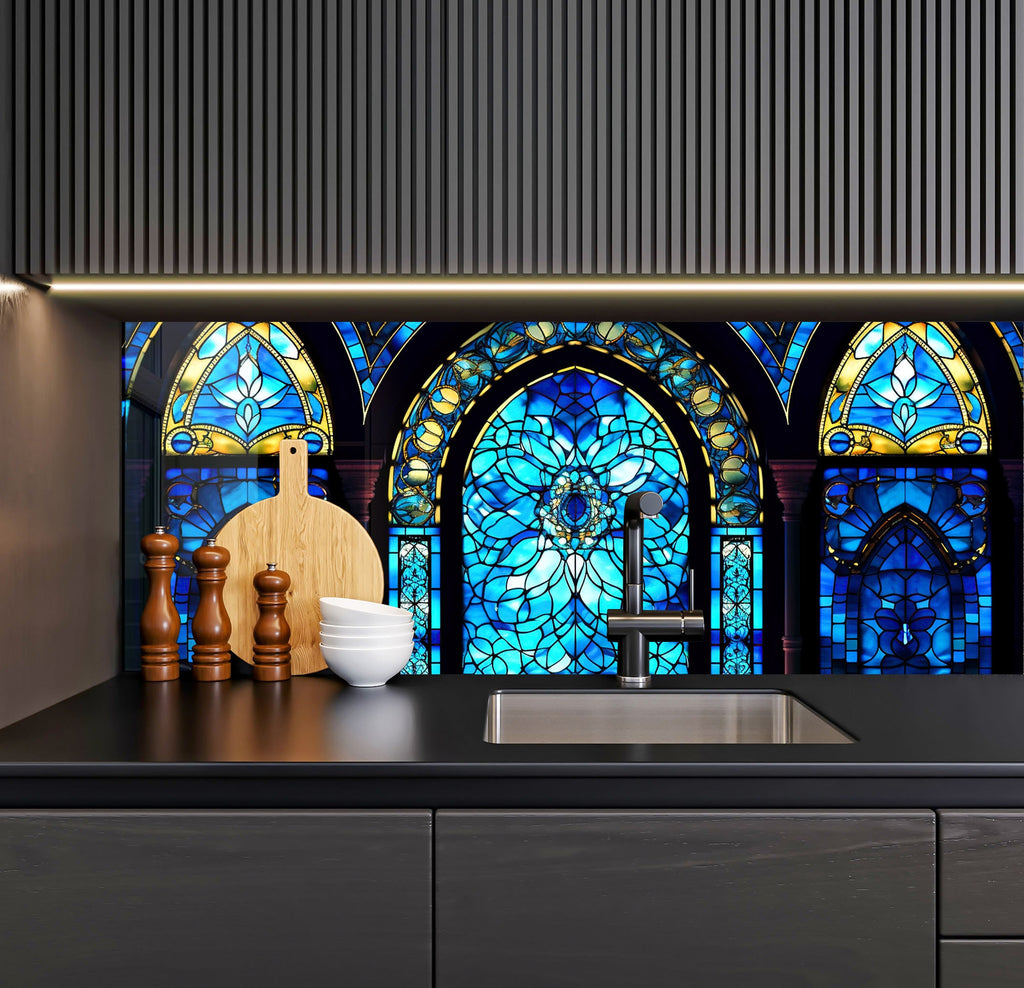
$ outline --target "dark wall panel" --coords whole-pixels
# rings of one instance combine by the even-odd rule
[[[119,631],[121,511],[120,331],[114,320],[58,301],[33,288],[17,288],[0,280],[0,457],[5,465],[0,480],[0,627],[4,627],[4,643],[0,651],[0,726],[9,724],[117,674],[121,665]]]
[[[1019,0],[470,0],[149,0],[14,0],[14,257],[16,270],[79,273],[617,273],[1024,273],[1024,13]]]

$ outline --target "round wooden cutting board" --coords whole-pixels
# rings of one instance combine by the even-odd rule
[[[228,520],[215,537],[231,553],[223,595],[232,625],[230,650],[251,665],[253,661],[252,632],[258,616],[252,578],[272,562],[291,576],[291,582],[285,616],[291,627],[291,673],[304,674],[327,668],[319,649],[319,597],[338,596],[382,602],[384,585],[381,557],[365,529],[352,515],[337,506],[308,495],[307,442],[300,440],[283,440],[279,451],[280,469],[279,494],[249,506]]]

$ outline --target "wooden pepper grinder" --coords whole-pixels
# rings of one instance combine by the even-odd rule
[[[268,563],[267,569],[256,574],[253,580],[253,585],[257,592],[257,605],[260,615],[253,630],[253,675],[255,680],[269,682],[289,679],[291,675],[290,642],[290,627],[284,615],[290,581],[290,576],[283,571],[277,570],[276,563]]]
[[[216,538],[207,538],[203,545],[195,549],[192,557],[197,573],[199,600],[193,623],[193,632],[196,644],[193,650],[193,677],[199,681],[219,681],[229,679],[231,674],[229,638],[231,633],[231,624],[222,596],[230,554],[226,548],[216,546]]]
[[[178,636],[180,629],[180,620],[171,593],[171,576],[175,566],[175,554],[179,547],[179,540],[163,526],[157,526],[154,533],[145,536],[140,543],[146,558],[144,565],[149,578],[150,590],[140,621],[141,658],[143,679],[147,681],[167,681],[179,678],[179,659]]]

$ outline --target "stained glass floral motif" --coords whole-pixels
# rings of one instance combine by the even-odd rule
[[[440,529],[393,529],[389,541],[389,601],[394,606],[400,606],[413,614],[413,655],[402,672],[412,674],[440,673],[440,632],[438,619],[440,614]]]
[[[422,321],[400,322],[334,322],[335,327],[343,341],[359,386],[364,418],[377,387],[394,359],[409,340],[422,325]]]
[[[866,324],[854,337],[828,390],[820,433],[822,455],[903,454],[983,454],[989,450],[989,416],[977,377],[952,332],[941,322],[879,322]]]
[[[1019,382],[1024,391],[1024,322],[993,322],[991,324],[998,334],[1015,365]]]
[[[982,468],[919,468],[829,468],[824,472],[820,634],[822,672],[909,673],[991,672],[992,603],[989,552],[987,473]]]
[[[229,518],[245,507],[277,493],[277,469],[273,467],[188,467],[172,466],[166,470],[163,493],[164,515],[169,531],[179,538],[180,546],[172,579],[172,592],[182,623],[179,640],[182,661],[188,660],[193,644],[192,621],[198,601],[198,589],[191,560],[193,551],[207,538],[216,533]],[[309,494],[326,500],[328,479],[326,469],[315,467],[309,470]]]
[[[788,419],[791,386],[800,364],[807,344],[819,323],[811,321],[793,322],[730,322],[729,324],[747,345],[761,364],[777,391]]]
[[[409,526],[436,525],[439,520],[440,469],[449,442],[465,410],[505,374],[539,354],[570,345],[581,345],[613,356],[644,372],[681,406],[707,453],[713,520],[726,525],[746,526],[761,520],[761,477],[757,451],[742,410],[721,378],[703,358],[663,326],[653,323],[534,323],[506,322],[493,324],[455,353],[433,374],[410,407],[394,450],[390,486],[390,515],[393,524]]]
[[[208,324],[189,350],[174,381],[163,422],[163,449],[168,454],[200,455],[214,453],[275,453],[282,438],[302,439],[308,442],[310,454],[330,452],[333,439],[329,410],[321,381],[295,333],[284,323],[221,322]]]
[[[711,670],[713,674],[760,674],[762,669],[763,587],[763,538],[759,528],[731,529],[716,527],[711,532],[711,603],[709,626],[711,649]]]
[[[538,380],[512,397],[494,414],[474,448],[466,470],[463,503],[464,671],[468,673],[601,673],[615,670],[616,653],[605,632],[603,612],[622,605],[622,517],[627,494],[644,489],[660,492],[666,504],[661,516],[645,521],[645,587],[648,607],[685,608],[688,532],[686,473],[676,442],[653,408],[615,381],[576,366]],[[651,648],[653,672],[686,672],[685,645],[663,642]]]

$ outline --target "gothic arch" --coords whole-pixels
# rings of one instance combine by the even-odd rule
[[[762,475],[757,446],[741,406],[713,367],[674,333],[657,323],[607,323],[501,322],[488,327],[450,355],[429,378],[409,406],[394,445],[389,474],[389,564],[391,601],[414,612],[416,633],[414,659],[407,671],[428,672],[440,670],[440,602],[441,488],[447,452],[469,409],[486,398],[495,381],[539,356],[564,349],[574,362],[585,361],[587,352],[596,351],[639,372],[681,408],[700,445],[707,473],[711,510],[711,548],[718,559],[711,572],[712,612],[710,616],[712,671],[757,672],[761,664],[761,571]],[[443,524],[460,524],[459,519],[444,519]]]

